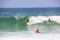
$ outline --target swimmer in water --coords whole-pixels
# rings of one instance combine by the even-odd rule
[[[37,28],[36,33],[40,33],[39,28],[38,30]]]
[[[51,21],[49,17],[48,21],[50,24]]]

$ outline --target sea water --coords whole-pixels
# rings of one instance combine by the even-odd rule
[[[59,7],[57,8],[56,6],[55,8],[0,8],[0,39],[3,40],[5,39],[5,40],[17,40],[17,39],[20,40],[21,39],[21,40],[24,40],[24,39],[27,40],[27,39],[29,40],[29,39],[32,40],[32,37],[34,40],[38,40],[38,38],[40,38],[39,40],[41,39],[41,40],[45,40],[46,39],[46,40],[55,39],[55,40],[59,40],[59,38],[56,37],[60,37],[60,36],[59,36],[60,34],[59,33],[60,33],[60,8]],[[35,33],[36,30],[39,29],[40,33],[38,34]],[[49,18],[51,19],[51,22],[49,23],[49,21],[48,21]],[[30,20],[27,22],[27,20]],[[25,38],[23,39],[23,38]],[[30,38],[28,39],[28,38]],[[57,35],[56,35],[57,34]],[[44,38],[44,39],[43,39]]]

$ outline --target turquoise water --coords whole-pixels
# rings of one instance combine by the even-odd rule
[[[0,30],[7,31],[18,31],[23,30],[27,30],[27,26],[26,28],[27,25],[25,21],[27,18],[28,17],[25,17],[18,20],[20,21],[15,20],[17,19],[13,17],[9,17],[7,18],[0,18]]]

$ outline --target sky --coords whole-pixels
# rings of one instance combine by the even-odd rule
[[[30,8],[35,7],[60,7],[60,0],[0,0],[0,8],[29,8],[32,7]]]

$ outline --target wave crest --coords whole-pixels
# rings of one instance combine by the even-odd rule
[[[29,18],[29,22],[26,24],[30,25],[38,23],[44,23],[42,22],[47,21],[47,23],[49,18],[53,21],[57,21],[55,22],[60,23],[60,16],[30,16]]]

